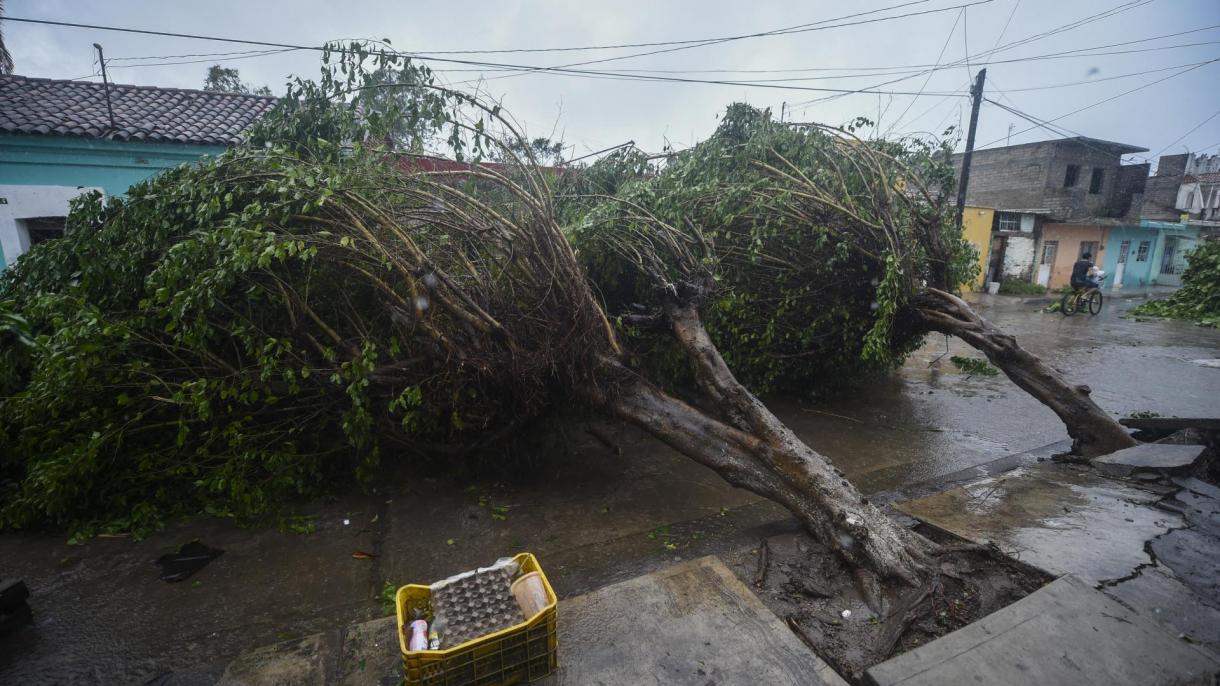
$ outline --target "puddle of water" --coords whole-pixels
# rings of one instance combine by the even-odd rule
[[[1183,523],[1180,517],[1153,506],[1158,497],[1151,492],[1099,477],[1091,472],[1045,462],[896,506],[901,510],[932,525],[978,543],[993,542],[1009,554],[1055,575],[1074,574],[1091,583],[1124,577],[1140,565],[1152,562],[1144,548],[1145,542]]]

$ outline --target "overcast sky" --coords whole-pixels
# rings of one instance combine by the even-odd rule
[[[903,91],[925,95],[853,94],[804,105],[833,93],[720,84],[656,82],[534,73],[506,77],[506,72],[437,61],[428,63],[452,84],[484,77],[483,88],[528,126],[528,134],[563,139],[575,156],[631,140],[648,151],[659,151],[667,142],[682,148],[708,135],[726,105],[737,100],[785,111],[788,120],[840,124],[858,115],[881,120],[881,133],[937,132],[968,120],[967,84],[982,62],[988,62],[987,97],[1044,121],[1099,103],[1054,123],[1079,134],[1137,145],[1158,151],[1220,151],[1220,115],[1220,93],[1220,60],[1220,23],[1220,0],[997,0],[946,11],[973,0],[896,0],[779,2],[718,0],[575,2],[346,1],[276,2],[265,0],[174,2],[167,0],[7,0],[7,15],[306,45],[347,38],[389,38],[398,49],[418,52],[570,47],[690,40],[766,32],[887,8],[829,24],[864,21],[920,11],[926,14],[849,26],[756,37],[716,43],[561,52],[435,55],[517,65],[557,66],[678,47],[683,49],[577,67],[596,70],[667,70],[655,76],[761,82],[797,87]],[[213,58],[120,59],[260,49],[227,43],[7,22],[2,27],[19,75],[78,79],[96,72],[91,43],[104,45],[113,82],[198,89]],[[282,92],[288,75],[316,76],[319,66],[317,52],[297,51],[220,62],[239,69],[244,80]],[[1000,107],[985,103],[979,121],[978,146],[1003,145],[1011,129],[1013,144],[1057,137]],[[986,56],[980,54],[1125,5],[1126,11]],[[1140,51],[1042,60],[1028,58],[1086,48],[1091,52]],[[925,75],[919,65],[951,65]],[[865,69],[901,74],[867,74]]]

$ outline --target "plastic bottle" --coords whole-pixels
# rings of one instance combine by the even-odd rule
[[[420,612],[416,609],[415,618],[409,625],[411,629],[412,633],[408,643],[408,650],[412,651],[427,650],[429,645],[427,634],[427,622],[421,616]]]
[[[441,641],[444,635],[446,628],[446,622],[444,618],[437,616],[433,621],[429,629],[428,638],[428,650],[439,650],[441,646]]]

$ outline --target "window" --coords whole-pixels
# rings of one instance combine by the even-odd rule
[[[1150,241],[1141,241],[1138,247],[1136,262],[1147,262],[1150,250]]]
[[[1125,264],[1127,261],[1130,249],[1130,240],[1123,240],[1120,245],[1120,249],[1118,259],[1118,264]]]
[[[1080,167],[1077,165],[1068,164],[1066,170],[1063,187],[1067,188],[1074,187],[1077,182]]]
[[[1091,177],[1089,191],[1090,194],[1100,194],[1104,180],[1104,169],[1097,167],[1093,167]]]
[[[65,228],[66,217],[37,217],[23,220],[29,237],[30,246],[49,240],[63,237]]]
[[[1043,244],[1043,248],[1040,265],[1053,265],[1057,251],[1058,241],[1045,241]]]
[[[998,213],[998,230],[1003,231],[1020,231],[1020,214],[1014,213]]]
[[[1095,261],[1098,257],[1099,245],[1098,241],[1081,241],[1078,255],[1078,259],[1083,259],[1083,257],[1086,253],[1092,256]]]

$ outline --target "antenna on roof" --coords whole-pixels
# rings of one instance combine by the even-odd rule
[[[104,82],[105,96],[111,132],[117,131],[110,97],[109,86],[102,46],[95,42],[92,46],[96,49],[102,77]]]

